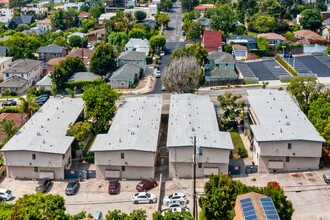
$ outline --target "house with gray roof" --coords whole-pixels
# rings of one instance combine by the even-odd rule
[[[126,64],[134,64],[138,66],[145,72],[146,66],[146,55],[144,52],[132,51],[125,51],[121,53],[118,58],[118,66],[121,67],[125,65]]]
[[[6,173],[8,178],[29,179],[36,179],[46,177],[53,179],[64,180],[64,170],[70,168],[72,163],[71,147],[75,137],[65,135],[70,126],[83,117],[84,101],[80,98],[55,98],[51,97],[24,125],[5,145],[1,150],[4,154],[5,159]]]
[[[251,129],[251,148],[253,149],[252,160],[258,167],[258,172],[271,172],[294,171],[315,169],[319,169],[319,164],[322,151],[322,146],[325,141],[316,130],[315,128],[298,106],[290,95],[285,91],[266,89],[260,89],[258,90],[247,90],[248,95],[249,111],[250,118],[253,123],[250,127]]]
[[[3,92],[6,90],[10,91],[8,92],[13,92],[17,94],[22,94],[25,90],[29,88],[28,80],[25,79],[17,76],[14,76],[1,83],[0,84],[0,91]]]
[[[210,19],[209,19],[205,17],[201,17],[196,20],[205,30],[210,30]]]
[[[68,81],[71,82],[90,81],[93,81],[97,79],[101,79],[101,76],[93,73],[91,72],[77,72],[75,73],[70,77]]]
[[[51,91],[52,87],[52,83],[51,81],[50,74],[48,74],[45,76],[40,80],[36,83],[37,90],[38,89],[43,89],[41,90]]]
[[[61,57],[65,57],[67,54],[67,52],[65,48],[55,44],[49,44],[51,45],[43,46],[38,49],[39,59],[45,62],[49,61],[51,59]]]
[[[201,177],[208,176],[212,174],[216,175],[222,173],[228,173],[228,166],[230,153],[233,148],[233,144],[229,132],[225,132],[219,131],[219,126],[214,106],[209,96],[204,96],[192,94],[171,94],[167,138],[167,143],[166,143],[169,154],[169,177],[172,178],[176,177],[181,178],[191,178],[193,175],[193,171],[191,167],[194,142],[194,138],[196,138],[196,145],[199,149],[199,154],[197,159],[198,167],[196,171],[196,176]]]
[[[98,134],[91,148],[95,156],[96,174],[97,178],[113,179],[117,179],[121,178],[126,179],[154,178],[155,172],[156,153],[158,144],[162,109],[162,98],[158,97],[131,97],[125,99],[118,109],[107,134]]]
[[[129,88],[139,79],[142,74],[142,68],[134,64],[129,63],[119,68],[114,72],[113,73],[110,78],[109,81],[112,88],[120,89]]]
[[[150,48],[149,41],[147,39],[133,38],[131,38],[125,46],[125,51],[131,51],[144,52],[147,56],[149,53]]]
[[[231,43],[240,45],[245,46],[246,46],[248,50],[255,49],[257,49],[257,44],[254,36],[246,35],[236,35],[234,34],[227,38],[226,43],[226,44],[230,44]]]
[[[8,28],[11,29],[15,29],[21,24],[25,24],[29,25],[35,22],[35,20],[33,16],[29,15],[23,15],[16,17],[11,19],[11,20],[8,25]]]
[[[228,53],[218,51],[216,52],[210,52],[208,56],[208,60],[206,64],[204,65],[205,73],[205,79],[207,83],[216,83],[220,81],[230,81],[235,80],[239,77],[238,76],[235,70],[235,61],[232,55]]]

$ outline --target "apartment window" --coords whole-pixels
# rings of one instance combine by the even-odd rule
[[[290,162],[290,157],[286,157],[286,162]]]
[[[125,158],[125,154],[123,153],[121,153],[121,159],[124,159]]]
[[[125,166],[122,166],[121,171],[125,171]]]
[[[32,154],[32,159],[35,160],[36,159],[36,155],[34,154]]]
[[[9,77],[9,75],[10,74],[6,73],[6,77]]]
[[[292,148],[292,144],[290,143],[288,143],[288,149],[291,150]]]
[[[38,172],[38,167],[34,167],[34,172]]]
[[[198,168],[202,168],[202,163],[198,163]]]

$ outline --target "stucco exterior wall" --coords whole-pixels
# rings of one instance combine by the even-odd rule
[[[123,179],[140,179],[142,178],[147,179],[154,178],[155,172],[155,168],[153,167],[143,167],[129,166],[125,166],[124,165],[125,169],[123,172],[122,166],[101,165],[97,165],[99,166],[96,166],[96,177],[99,178],[106,178],[106,170],[115,170],[120,171],[120,178]]]
[[[39,173],[45,171],[50,172],[54,172],[54,178],[58,180],[63,180],[64,178],[64,170],[63,168],[45,167],[38,167],[38,171],[36,172],[35,173],[34,167],[18,166],[7,166],[7,176],[8,178],[27,179],[38,179],[39,177]]]

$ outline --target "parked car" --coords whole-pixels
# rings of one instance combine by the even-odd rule
[[[182,36],[186,36],[186,32],[184,31],[182,31]]]
[[[12,192],[10,190],[6,189],[0,189],[0,198],[1,198],[8,201],[9,200],[12,198]]]
[[[330,173],[324,173],[323,176],[325,182],[329,184],[330,182]]]
[[[2,103],[2,106],[16,106],[17,104],[18,103],[14,100],[12,99],[8,100],[7,98],[7,101]]]
[[[279,187],[279,183],[275,181],[272,181],[267,183],[268,186],[272,185],[275,189]]]
[[[112,180],[114,181],[109,181],[108,192],[110,194],[119,194],[120,190],[120,186],[121,186],[118,180]]]
[[[91,213],[91,214],[93,218],[93,220],[103,220],[103,213],[100,211],[95,211]]]
[[[146,191],[157,186],[157,182],[155,180],[151,179],[147,180],[149,179],[145,179],[143,180],[139,183],[137,184],[136,188],[138,192],[141,192]]]
[[[160,56],[165,56],[165,51],[160,51]]]
[[[171,200],[173,201],[171,201],[168,203],[165,204],[170,208],[185,208],[187,205],[187,200],[183,201]]]
[[[67,185],[66,189],[65,190],[66,195],[73,195],[77,192],[79,185],[79,180],[70,180]]]
[[[165,204],[169,204],[171,201],[186,202],[187,200],[187,198],[185,194],[183,193],[173,193],[168,196],[165,196],[163,200],[164,205]]]
[[[132,200],[134,204],[143,203],[155,203],[157,201],[157,197],[155,195],[144,192],[140,192],[135,194],[134,194],[132,198]]]
[[[169,211],[171,211],[173,213],[180,212],[178,213],[185,212],[189,212],[189,209],[187,208],[173,207],[175,208],[171,208],[163,211],[162,214],[164,217],[165,215],[165,213]]]
[[[40,192],[45,193],[51,185],[51,183],[52,183],[50,178],[43,178],[39,180],[36,186],[36,192]]]
[[[43,98],[44,97],[49,98],[51,96],[48,94],[42,94],[37,97],[38,98]]]
[[[156,78],[160,78],[161,77],[161,73],[160,70],[157,70],[156,74]]]

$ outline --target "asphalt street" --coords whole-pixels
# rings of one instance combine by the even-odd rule
[[[162,75],[164,69],[168,64],[168,60],[170,56],[171,52],[181,47],[185,46],[185,43],[181,37],[183,23],[182,21],[182,17],[183,15],[181,11],[181,2],[178,1],[174,3],[172,12],[169,12],[170,20],[168,27],[165,33],[166,35],[166,46],[165,44],[166,50],[166,54],[161,59],[161,63],[159,66]],[[157,79],[154,90],[148,94],[153,94],[162,93],[162,85],[161,80],[162,79],[158,78]]]

